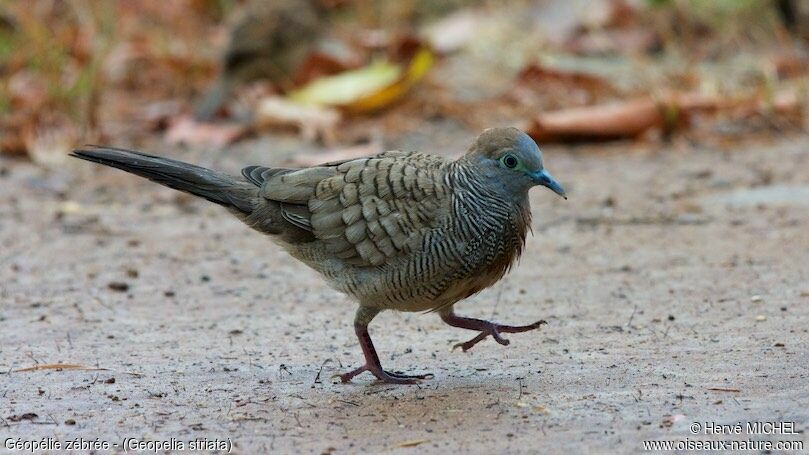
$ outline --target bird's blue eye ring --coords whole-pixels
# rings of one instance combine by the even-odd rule
[[[513,155],[511,154],[507,154],[502,157],[501,161],[507,168],[512,169],[516,167],[519,163],[518,159]]]

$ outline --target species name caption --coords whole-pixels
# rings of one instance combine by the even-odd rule
[[[125,438],[120,442],[111,442],[97,438],[93,439],[77,438],[62,440],[51,437],[45,437],[40,439],[30,440],[19,438],[5,438],[3,446],[6,450],[34,452],[45,451],[103,451],[148,452],[155,453],[169,451],[217,451],[231,453],[233,444],[230,438],[222,439],[199,438],[190,440],[184,440],[173,438],[162,440],[145,440],[134,438]]]

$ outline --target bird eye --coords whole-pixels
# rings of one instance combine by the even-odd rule
[[[515,168],[518,164],[518,160],[514,155],[510,154],[505,154],[501,160],[504,165],[508,168],[511,169]]]

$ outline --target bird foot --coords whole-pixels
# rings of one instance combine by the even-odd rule
[[[386,383],[397,384],[417,384],[422,380],[434,378],[434,375],[430,373],[417,375],[408,375],[390,372],[384,370],[379,368],[370,367],[366,364],[347,373],[333,375],[332,378],[339,378],[342,383],[350,382],[354,377],[363,372],[367,371],[371,373],[379,380]]]
[[[509,345],[510,341],[504,338],[499,334],[504,333],[518,333],[537,329],[542,325],[548,323],[544,320],[540,320],[531,324],[522,326],[514,326],[502,325],[490,322],[487,330],[482,331],[475,337],[467,341],[453,345],[452,350],[459,348],[461,348],[462,352],[466,352],[478,343],[486,338],[490,335],[500,344],[505,346]]]

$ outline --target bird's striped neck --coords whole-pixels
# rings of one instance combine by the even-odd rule
[[[464,238],[473,239],[476,243],[480,238],[480,246],[489,250],[484,256],[504,274],[522,253],[528,229],[531,223],[531,212],[527,194],[507,194],[503,186],[486,182],[486,177],[475,171],[475,167],[459,161],[450,164],[447,174],[447,185],[453,189],[452,218],[454,222],[453,229]]]

